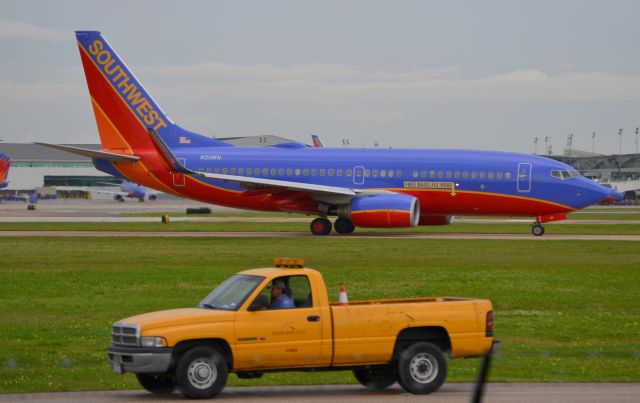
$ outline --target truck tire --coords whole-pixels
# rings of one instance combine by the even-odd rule
[[[182,395],[188,398],[197,399],[201,399],[214,397],[219,394],[224,387],[226,383],[228,375],[228,370],[225,358],[219,351],[210,347],[199,346],[188,350],[179,360],[175,376],[177,385],[180,389]]]
[[[394,384],[396,380],[396,372],[394,368],[390,366],[371,368],[367,369],[363,368],[353,370],[354,376],[359,383],[368,388],[374,390],[383,390]]]
[[[442,351],[434,344],[427,342],[420,342],[411,345],[402,352],[399,358],[398,369],[398,380],[401,386],[407,391],[414,394],[427,394],[435,392],[443,384],[446,377],[447,369],[447,363],[446,358]]]
[[[169,374],[152,375],[146,374],[136,374],[137,379],[141,386],[146,390],[154,394],[171,394],[174,389],[174,382],[173,377]]]

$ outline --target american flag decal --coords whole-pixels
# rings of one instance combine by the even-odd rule
[[[180,136],[179,139],[179,143],[182,144],[190,144],[191,142],[191,141],[188,137],[182,136]]]

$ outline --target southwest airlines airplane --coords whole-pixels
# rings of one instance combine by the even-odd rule
[[[544,234],[542,223],[566,218],[567,213],[620,195],[582,176],[571,166],[546,158],[518,153],[460,150],[376,149],[313,148],[301,143],[291,142],[269,147],[237,147],[184,129],[169,119],[99,32],[78,30],[76,37],[102,145],[103,152],[58,145],[48,146],[91,157],[96,169],[160,191],[209,203],[245,209],[302,213],[317,216],[309,226],[314,235],[328,235],[333,227],[337,233],[352,233],[356,227],[384,228],[450,224],[454,215],[483,215],[528,216],[533,218],[533,235]],[[337,217],[333,225],[328,217]]]

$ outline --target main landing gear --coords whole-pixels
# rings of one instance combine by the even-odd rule
[[[545,232],[545,230],[542,224],[537,222],[532,225],[532,229],[531,230],[533,235],[536,236],[542,236]]]
[[[355,227],[351,221],[347,219],[341,218],[336,219],[335,224],[332,225],[331,221],[325,217],[321,217],[313,220],[310,225],[310,229],[313,235],[328,235],[331,231],[333,227],[337,233],[342,234],[347,234],[352,233],[355,229]]]

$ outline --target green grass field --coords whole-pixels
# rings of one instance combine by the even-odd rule
[[[491,380],[512,381],[640,381],[640,307],[637,286],[640,282],[640,254],[637,242],[588,241],[496,241],[484,240],[350,239],[346,237],[273,239],[165,238],[35,238],[0,238],[0,344],[0,392],[20,392],[138,388],[134,375],[114,375],[106,363],[105,347],[110,343],[110,323],[127,316],[159,309],[194,306],[210,289],[231,274],[247,268],[270,266],[272,256],[298,256],[306,258],[308,266],[323,271],[333,300],[337,299],[338,286],[342,281],[348,285],[350,300],[438,295],[490,298],[494,303],[496,335],[502,342],[502,350],[491,371]],[[241,381],[231,375],[230,385],[329,383],[354,383],[350,372],[305,373],[266,374],[261,380]],[[474,378],[479,360],[453,360],[450,367],[449,381],[468,381]]]

